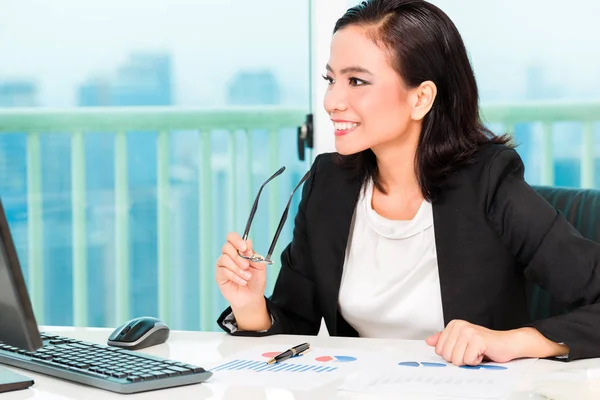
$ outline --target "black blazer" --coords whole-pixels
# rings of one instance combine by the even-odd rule
[[[570,347],[569,360],[600,356],[600,245],[584,238],[551,206],[523,180],[524,167],[517,153],[506,146],[489,144],[481,147],[472,163],[463,167],[447,179],[445,188],[432,203],[442,303],[445,325],[457,318],[495,330],[505,330],[532,325],[553,342],[563,342]],[[322,316],[331,336],[358,336],[356,331],[342,318],[338,308],[338,298],[346,247],[354,211],[362,184],[349,179],[349,173],[334,162],[335,154],[321,154],[313,163],[311,176],[305,184],[295,223],[292,242],[286,247],[281,256],[281,269],[272,295],[267,301],[267,307],[275,322],[267,332],[251,332],[237,331],[235,335],[256,336],[282,333],[312,335],[318,333]],[[538,321],[529,321],[526,294],[526,280],[534,282],[551,293],[555,300],[570,309],[569,313]],[[223,318],[231,312],[229,307],[217,320],[224,330],[229,331],[223,324]]]

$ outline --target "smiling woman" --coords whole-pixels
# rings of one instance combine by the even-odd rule
[[[419,1],[413,6],[410,1],[401,2],[406,9],[414,8],[413,12],[397,15],[395,19],[386,11],[393,8],[393,0],[363,7],[359,5],[347,12],[336,24],[332,41],[330,60],[327,66],[330,87],[325,96],[324,106],[333,121],[360,119],[361,114],[370,118],[365,121],[354,121],[362,124],[369,135],[355,135],[354,139],[336,137],[336,151],[345,156],[344,164],[354,164],[364,175],[359,179],[372,178],[378,190],[384,190],[378,173],[370,173],[377,167],[374,155],[378,144],[398,142],[406,143],[406,149],[417,154],[415,161],[416,175],[423,195],[429,200],[435,194],[438,178],[467,162],[479,145],[489,142],[506,144],[509,137],[497,137],[480,121],[477,84],[461,36],[454,25],[442,11],[433,6],[426,12],[416,11]],[[403,157],[411,163],[412,157]]]
[[[217,320],[222,328],[233,335],[316,334],[323,317],[330,335],[422,339],[442,358],[457,365],[478,365],[486,358],[500,363],[523,357],[557,357],[567,360],[600,356],[600,245],[582,238],[573,227],[523,180],[523,164],[505,136],[496,136],[480,122],[477,85],[461,36],[447,14],[425,0],[367,0],[348,10],[335,24],[325,78],[328,83],[323,105],[334,125],[336,152],[318,156],[313,164],[296,217],[292,243],[282,252],[282,265],[272,297],[264,298],[265,267],[239,257],[237,251],[252,253],[252,243],[231,232],[216,264],[216,283],[231,306]],[[529,319],[525,286],[528,280],[541,285],[570,309],[569,313],[538,321]]]

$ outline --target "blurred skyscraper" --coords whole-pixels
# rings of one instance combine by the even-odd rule
[[[243,70],[238,72],[230,82],[227,91],[227,103],[231,105],[278,105],[281,101],[281,91],[280,86],[274,73],[269,70]]]
[[[37,96],[37,87],[35,83],[27,81],[6,81],[4,82],[0,82],[0,107],[32,107],[38,105]]]
[[[126,63],[119,67],[112,78],[91,78],[79,87],[79,106],[141,106],[172,105],[172,73],[171,58],[170,54],[154,53],[134,53],[129,58]]]

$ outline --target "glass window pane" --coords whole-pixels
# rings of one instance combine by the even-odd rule
[[[288,169],[264,194],[252,233],[257,250],[266,251],[290,191],[309,166],[296,155],[296,127],[302,123],[309,108],[309,0],[278,1],[206,0],[109,0],[81,2],[76,0],[0,0],[0,110],[6,118],[18,107],[29,107],[28,118],[0,131],[0,195],[5,206],[20,257],[40,324],[65,325],[115,326],[134,316],[151,315],[165,319],[173,329],[216,329],[215,319],[225,305],[214,280],[214,265],[228,231],[242,232],[255,194],[263,179],[284,164]],[[298,194],[279,243],[277,255],[289,241],[299,198]]]

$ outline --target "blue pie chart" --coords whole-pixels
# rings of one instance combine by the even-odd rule
[[[357,360],[357,358],[355,357],[339,355],[336,355],[332,356],[325,356],[317,357],[316,360],[322,362],[352,362]]]

